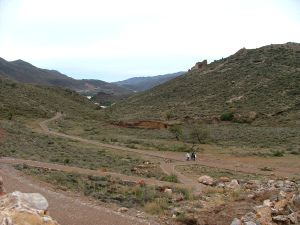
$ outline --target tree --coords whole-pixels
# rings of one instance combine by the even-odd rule
[[[179,142],[180,136],[181,138],[183,131],[182,133],[182,129],[180,125],[172,125],[169,127],[169,131],[175,136],[176,140],[178,140]]]
[[[190,133],[190,136],[193,142],[193,143],[197,141],[198,143],[202,144],[207,143],[209,137],[209,133],[207,129],[204,125],[198,124],[194,124],[196,125],[192,125]]]

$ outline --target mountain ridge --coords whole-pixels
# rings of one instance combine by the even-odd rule
[[[130,94],[132,91],[104,81],[98,80],[87,79],[77,80],[59,72],[60,71],[54,70],[50,70],[39,68],[27,62],[20,59],[13,61],[7,61],[0,57],[0,77],[12,80],[16,82],[49,86],[56,86],[64,88],[68,88],[76,91],[86,95],[92,95],[100,91],[107,93],[112,93],[116,95]]]
[[[149,76],[133,77],[125,80],[114,82],[113,83],[125,88],[129,89],[135,92],[140,92],[145,91],[159,85],[164,83],[168,81],[184,74],[185,73],[187,73],[184,71],[180,71],[180,72],[165,74],[163,75]]]

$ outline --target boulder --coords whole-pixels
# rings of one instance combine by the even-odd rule
[[[300,208],[300,194],[298,195],[297,195],[293,198],[293,202],[294,206],[298,208],[299,210]]]
[[[49,206],[48,202],[45,197],[38,193],[22,193],[17,191],[10,194],[14,197],[18,199],[21,203],[22,204],[27,207],[32,208],[39,210],[47,211],[47,210]]]
[[[214,179],[212,177],[205,175],[203,176],[202,176],[198,178],[198,182],[203,184],[212,186],[214,183]]]
[[[240,186],[237,180],[235,179],[233,179],[230,183],[226,184],[226,187],[232,189],[239,189],[240,187]]]
[[[24,224],[33,225],[57,225],[59,224],[50,217],[51,216],[46,215],[48,207],[48,203],[46,199],[41,195],[36,193],[31,194],[27,193],[16,192],[4,195],[0,197],[0,224],[11,225],[26,225]]]

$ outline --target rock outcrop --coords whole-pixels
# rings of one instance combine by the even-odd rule
[[[17,191],[12,193],[7,194],[3,194],[0,198],[0,224],[3,225],[58,225],[58,223],[52,219],[48,214],[47,216],[48,210],[48,203],[46,199],[40,194],[36,193],[22,193]],[[3,188],[3,182],[1,182],[0,188]],[[2,181],[2,178],[0,178],[0,181]]]
[[[201,70],[206,68],[207,66],[207,60],[203,60],[202,62],[198,62],[195,64],[196,65],[192,67],[191,70]]]
[[[232,222],[232,224],[250,225],[248,224],[273,225],[298,224],[300,221],[300,196],[299,191],[300,183],[295,182],[287,180],[270,180],[266,183],[250,182],[251,186],[245,186],[251,188],[254,193],[252,197],[253,198],[260,195],[260,194],[265,193],[272,191],[278,193],[270,195],[268,199],[263,200],[263,204],[258,206],[254,207],[253,212],[246,213],[241,219],[235,218]]]

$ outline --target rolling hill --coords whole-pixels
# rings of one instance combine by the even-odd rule
[[[19,83],[5,79],[0,79],[0,120],[5,119],[9,119],[17,117],[30,118],[36,119],[39,118],[47,118],[53,116],[56,111],[64,111],[70,118],[75,117],[82,119],[87,118],[99,118],[99,112],[94,104],[85,97],[74,91],[69,89],[63,89],[58,87],[42,86]]]
[[[277,116],[281,118],[294,118],[290,121],[299,121],[300,91],[300,44],[296,43],[285,43],[287,44],[270,45],[255,49],[242,49],[227,58],[215,61],[203,67],[195,67],[186,74],[154,88],[148,91],[133,96],[128,99],[113,106],[114,117],[117,119],[127,120],[144,119],[164,119],[167,117],[173,119],[190,119],[219,120],[220,118],[226,120],[234,120],[241,122],[258,118],[273,118]]]
[[[100,91],[107,93],[112,93],[116,95],[120,95],[132,93],[130,90],[120,87],[117,85],[106,82],[99,80],[86,80],[88,79],[81,80],[77,80],[67,76],[57,71],[53,70],[48,70],[39,68],[34,66],[27,62],[20,60],[12,61],[10,62],[0,58],[0,77],[12,80],[18,82],[22,83],[35,84],[47,86],[55,86],[59,87],[68,88],[76,91],[86,95],[92,95]]]
[[[155,76],[143,77],[135,77],[127,79],[122,81],[114,82],[114,84],[116,84],[121,87],[131,90],[135,92],[142,92],[164,83],[170,80],[182,75],[187,72],[176,72],[178,73],[174,73],[168,74]]]

